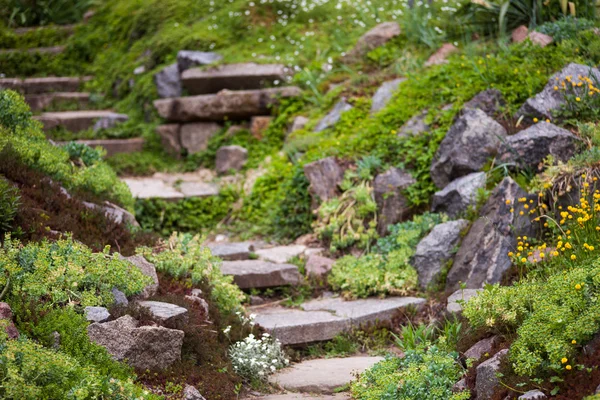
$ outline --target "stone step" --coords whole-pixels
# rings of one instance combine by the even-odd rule
[[[289,262],[292,258],[297,257],[303,255],[307,247],[303,245],[292,245],[288,246],[279,246],[270,248],[266,248],[255,251],[260,259],[276,263],[285,263]]]
[[[31,48],[27,49],[0,49],[0,56],[4,54],[24,53],[33,54],[45,54],[56,55],[61,53],[65,51],[66,46],[52,46],[50,47]]]
[[[226,261],[232,261],[247,260],[250,258],[250,254],[254,251],[254,244],[251,242],[226,242],[224,243],[208,243],[207,246],[211,251],[212,254]]]
[[[310,343],[320,341],[329,340],[341,333],[363,324],[378,322],[382,323],[390,321],[398,311],[410,306],[416,307],[424,303],[425,299],[412,297],[390,297],[383,299],[373,298],[350,301],[332,297],[312,300],[301,305],[299,309],[292,309],[279,306],[259,307],[250,307],[251,312],[257,314],[256,322],[283,343],[289,345]]]
[[[231,90],[244,90],[261,89],[268,85],[279,83],[285,81],[286,67],[280,64],[265,64],[243,63],[241,64],[231,64],[221,65],[210,68],[192,68],[184,71],[181,75],[182,84],[189,94],[194,95],[199,95],[216,93],[224,89]]]
[[[56,93],[32,94],[26,94],[25,99],[33,112],[42,111],[50,107],[58,107],[66,105],[76,104],[78,109],[87,107],[89,103],[90,94],[83,92],[54,92]]]
[[[268,379],[271,384],[293,392],[321,394],[333,394],[338,389],[347,385],[356,379],[356,375],[363,372],[378,362],[382,361],[384,357],[367,357],[355,356],[357,357],[318,359],[304,361],[281,370],[276,373]]]
[[[223,274],[233,276],[235,283],[242,289],[253,289],[274,287],[292,285],[296,285],[302,280],[297,266],[290,264],[277,264],[260,260],[240,260],[238,261],[224,261],[221,266],[221,270]]]
[[[27,95],[32,94],[40,94],[56,92],[78,92],[84,83],[91,80],[92,77],[87,76],[85,77],[52,77],[30,78],[23,79],[17,78],[0,78],[0,89],[11,89]]]
[[[161,117],[169,121],[182,122],[205,121],[215,121],[247,119],[257,115],[266,115],[270,113],[270,108],[278,103],[279,98],[295,97],[301,95],[301,90],[295,86],[269,89],[237,91],[223,91],[217,94],[161,99],[154,101],[154,105]]]
[[[170,179],[169,174],[156,174],[152,177],[145,177],[139,178],[135,177],[122,179],[127,185],[135,198],[144,199],[156,198],[166,200],[180,200],[186,198],[215,196],[219,194],[219,189],[216,184],[208,183],[199,179],[188,178],[185,174],[171,174],[174,179]],[[178,179],[174,178],[182,177]]]
[[[300,393],[285,393],[283,394],[274,394],[265,396],[257,397],[248,397],[244,400],[315,400],[313,399],[322,400],[347,400],[351,399],[350,394],[346,393],[339,393],[331,395],[323,395]]]
[[[84,110],[80,111],[50,112],[43,113],[38,116],[34,116],[34,119],[42,122],[44,130],[47,131],[56,128],[60,126],[71,132],[79,132],[94,127],[99,120],[113,121],[114,120],[121,120],[123,116],[110,110]]]
[[[108,139],[86,140],[78,140],[74,142],[78,143],[85,144],[93,148],[100,147],[106,151],[106,156],[109,157],[116,154],[125,153],[132,153],[142,151],[145,143],[144,138],[132,138],[128,139]],[[70,142],[57,142],[58,145],[67,145]]]

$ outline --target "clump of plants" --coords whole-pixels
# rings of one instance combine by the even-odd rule
[[[250,382],[255,382],[260,381],[265,382],[268,376],[278,370],[288,365],[289,361],[286,357],[281,346],[280,342],[272,337],[267,333],[263,333],[261,337],[257,338],[251,334],[241,341],[234,344],[230,347],[229,354],[235,372],[243,378]]]
[[[0,235],[10,231],[15,217],[19,208],[19,191],[5,179],[0,176]]]
[[[417,274],[415,270],[410,264],[410,260],[414,253],[418,242],[437,224],[443,222],[445,218],[439,215],[426,213],[413,218],[413,220],[390,226],[390,233],[387,237],[379,239],[375,251],[360,257],[349,255],[338,259],[334,265],[328,279],[329,284],[336,290],[342,290],[346,296],[362,298],[374,295],[405,295],[416,288],[417,282]]]
[[[578,18],[572,15],[568,15],[556,21],[548,22],[541,25],[536,28],[537,31],[551,36],[555,42],[561,42],[564,40],[576,38],[578,32],[592,28],[596,25],[593,20],[584,18]]]

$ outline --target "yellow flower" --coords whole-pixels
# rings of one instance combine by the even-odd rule
[[[577,96],[575,100],[578,102],[580,102],[581,99],[578,97]]]
[[[576,255],[572,254],[574,255],[571,255],[570,259],[571,257],[571,261],[572,259],[573,261],[576,260],[577,256],[576,258]]]
[[[507,199],[505,202],[506,205],[510,205],[511,203],[510,199]]]
[[[526,258],[522,258],[521,261],[522,263],[526,263],[527,259]]]
[[[565,364],[568,360],[567,358],[562,358],[561,361],[561,363]]]
[[[524,213],[525,212],[521,211],[519,213],[520,216],[524,215]]]
[[[576,290],[580,290],[581,289],[581,285],[580,284],[576,284],[575,287]]]
[[[572,343],[573,344],[577,344],[577,341],[576,340],[572,340],[571,344]]]
[[[538,122],[538,118],[533,118],[533,122],[536,123]]]
[[[508,256],[511,257],[515,254],[512,252],[508,252]]]
[[[571,365],[566,365],[566,367],[564,367],[568,370],[571,370],[572,369]]]

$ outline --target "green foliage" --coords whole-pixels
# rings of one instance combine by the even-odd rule
[[[53,243],[46,241],[30,243],[24,246],[7,235],[0,251],[0,286],[5,289],[8,285],[7,300],[10,304],[26,304],[30,302],[43,302],[40,308],[51,308],[63,306],[67,304],[77,304],[83,306],[98,306],[113,304],[112,288],[117,288],[129,296],[140,292],[150,282],[150,278],[146,276],[128,262],[120,259],[118,253],[110,257],[108,246],[103,253],[94,253],[88,248],[70,238],[59,240]]]
[[[92,148],[85,144],[74,142],[70,142],[63,146],[63,147],[68,153],[71,161],[78,161],[89,167],[96,164],[101,161],[103,156],[102,152]]]
[[[458,360],[458,354],[454,352],[447,352],[436,345],[426,346],[422,345],[406,351],[403,358],[389,356],[362,374],[358,380],[351,385],[352,397],[361,400],[397,399],[402,400],[420,399],[427,400],[465,400],[470,398],[470,393],[466,391],[453,393],[452,387],[460,378],[464,371]]]
[[[84,14],[94,1],[92,0],[1,0],[0,18],[12,26],[26,26],[56,24],[68,24],[76,22],[82,19]]]
[[[409,263],[411,258],[420,239],[428,233],[435,225],[443,220],[440,216],[433,214],[425,214],[421,216],[416,216],[413,220],[390,226],[390,236],[378,240],[377,247],[378,252],[365,255],[358,258],[350,255],[338,259],[334,265],[328,279],[329,283],[334,289],[343,291],[347,296],[360,298],[372,295],[403,295],[417,286],[417,273]]]
[[[19,206],[19,190],[1,176],[0,177],[0,235],[10,231],[12,226],[12,223],[17,213]]]
[[[20,94],[11,90],[0,90],[0,125],[1,125],[12,131],[21,131],[19,132],[30,130],[32,135],[40,138],[40,124],[32,119],[32,114],[29,107]]]
[[[29,30],[26,32],[17,34],[11,29],[5,28],[0,25],[0,42],[3,48],[31,48],[48,47],[58,45],[64,42],[69,36],[70,30],[55,26],[46,27]]]
[[[556,43],[568,39],[575,39],[579,31],[586,30],[594,27],[594,21],[583,18],[578,18],[569,15],[564,17],[557,21],[549,22],[543,24],[537,27],[536,30],[552,37]]]
[[[304,234],[311,232],[311,225],[314,218],[311,208],[311,196],[308,190],[309,186],[309,182],[304,173],[302,167],[296,166],[293,171],[293,175],[290,180],[287,180],[281,185],[280,192],[286,196],[279,202],[279,206],[274,210],[272,218],[275,230],[274,233],[277,238],[281,238],[294,239]]]
[[[568,77],[563,81],[556,81],[555,90],[562,92],[565,100],[565,104],[555,111],[554,115],[558,120],[569,119],[579,122],[597,121],[600,113],[597,108],[600,106],[600,84],[597,77],[593,75],[589,77]]]
[[[157,253],[148,248],[143,248],[139,250],[150,262],[154,263],[157,270],[179,279],[189,279],[192,284],[204,283],[213,288],[210,295],[222,314],[230,314],[241,309],[241,303],[245,296],[233,282],[233,278],[229,276],[224,276],[219,269],[220,259],[213,256],[208,248],[201,245],[202,241],[200,237],[187,234],[180,234],[174,233],[167,242],[168,250]]]

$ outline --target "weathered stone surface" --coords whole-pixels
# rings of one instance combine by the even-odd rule
[[[310,255],[307,260],[305,266],[306,274],[312,277],[321,279],[325,278],[332,268],[335,260],[317,255]]]
[[[251,309],[257,316],[255,321],[261,326],[280,340],[284,344],[299,344],[332,339],[338,334],[349,330],[362,324],[376,322],[385,322],[390,320],[398,310],[408,306],[417,306],[423,303],[424,299],[408,297],[379,299],[373,298],[354,301],[344,301],[339,298],[323,298],[310,301],[301,305],[302,310],[292,309],[276,306]]]
[[[87,321],[95,322],[100,323],[107,321],[111,316],[108,310],[104,307],[93,307],[89,306],[84,308],[84,313]]]
[[[459,289],[450,295],[447,300],[447,311],[451,313],[462,313],[462,305],[457,301],[463,301],[467,302],[473,297],[477,296],[481,289]]]
[[[530,121],[533,117],[543,120],[553,117],[552,112],[559,109],[566,103],[564,90],[555,90],[555,87],[560,87],[560,82],[564,81],[569,75],[574,83],[580,83],[579,75],[593,80],[600,80],[600,72],[597,68],[592,68],[588,66],[574,63],[571,63],[562,70],[551,77],[542,91],[535,96],[527,100],[518,111],[518,116],[526,116]],[[584,93],[588,90],[587,85],[584,81],[583,87],[571,88],[577,93],[584,97]]]
[[[44,77],[40,78],[29,78],[25,79],[11,78],[0,78],[0,89],[11,89],[28,95],[35,94],[42,94],[56,92],[78,92],[81,88],[84,82],[91,80],[91,77]]]
[[[317,125],[314,130],[316,132],[320,132],[326,129],[334,126],[339,120],[344,112],[351,110],[353,107],[347,103],[345,98],[342,98],[332,109]]]
[[[34,94],[25,95],[25,99],[33,112],[42,111],[50,107],[59,107],[72,104],[76,104],[80,109],[88,106],[90,94],[88,93],[72,92],[54,92],[56,93]]]
[[[479,109],[486,113],[488,116],[493,117],[502,110],[502,108],[506,106],[506,102],[503,97],[500,91],[496,89],[488,89],[479,93],[475,96],[463,106],[463,110],[472,109]]]
[[[159,198],[167,200],[176,200],[188,197],[204,197],[215,196],[219,194],[219,189],[215,184],[207,183],[201,181],[191,180],[183,180],[180,182],[168,182],[163,179],[155,177],[149,178],[124,178],[122,179],[128,186],[133,196],[136,198],[146,199],[151,198]]]
[[[481,211],[480,217],[474,223],[464,239],[460,248],[454,259],[453,267],[448,274],[446,287],[448,291],[457,290],[461,281],[465,283],[468,288],[481,288],[483,284],[500,282],[504,273],[511,267],[511,260],[507,253],[515,248],[517,235],[535,236],[535,230],[528,215],[521,216],[516,212],[511,212],[511,208],[518,203],[518,199],[523,197],[528,198],[527,193],[511,178],[507,177],[496,187]]]
[[[383,359],[383,357],[349,357],[344,358],[314,359],[295,364],[276,373],[269,378],[270,383],[290,391],[310,393],[326,393],[331,394],[337,389],[347,385],[356,378],[356,374],[361,373]]]
[[[125,114],[112,113],[101,117],[94,122],[93,130],[96,131],[113,128],[119,124],[127,121],[130,118]]]
[[[4,302],[0,302],[0,320],[8,321],[7,325],[3,328],[10,339],[15,339],[19,337],[19,333],[14,324],[13,319],[13,314],[9,304]]]
[[[379,111],[384,108],[391,99],[401,83],[406,79],[404,78],[400,78],[389,81],[383,83],[378,89],[372,99],[371,113],[375,113]]]
[[[160,136],[161,140],[162,148],[168,153],[177,158],[181,158],[182,148],[180,137],[180,124],[163,124],[163,125],[159,125],[156,129],[157,134]]]
[[[234,145],[229,146],[224,146],[218,149],[216,155],[216,170],[218,174],[224,174],[232,170],[240,170],[245,164],[247,160],[248,156],[248,151],[244,148],[240,146]]]
[[[89,325],[87,330],[90,340],[106,348],[115,359],[121,361],[126,361],[135,368],[154,370],[166,368],[181,358],[181,349],[184,335],[184,331],[152,326],[144,326],[138,327],[138,321],[127,315],[114,321],[103,323],[94,323]]]
[[[377,229],[380,235],[384,235],[388,230],[388,226],[406,219],[410,214],[410,210],[407,199],[403,194],[403,191],[416,182],[412,176],[408,173],[392,166],[389,170],[376,176],[373,187],[373,191],[379,214]]]
[[[45,131],[53,129],[59,126],[63,127],[67,130],[73,132],[77,132],[88,129],[93,127],[97,121],[106,118],[112,118],[121,114],[117,114],[109,110],[87,110],[85,111],[46,112],[38,116],[34,116],[34,118],[42,123]]]
[[[267,130],[273,119],[273,117],[269,116],[256,116],[251,118],[250,127],[250,132],[255,139],[261,140],[263,136],[263,133]]]
[[[527,26],[523,25],[522,25],[517,28],[511,33],[511,38],[514,43],[520,43],[526,40],[529,33],[529,30]]]
[[[477,372],[476,383],[477,400],[487,400],[493,398],[496,391],[500,385],[499,378],[495,375],[499,371],[502,360],[507,355],[508,351],[507,349],[500,351],[490,359],[480,364],[476,369]]]
[[[196,123],[192,123],[182,124],[180,127],[179,136],[181,145],[190,155],[207,149],[209,140],[222,129],[221,125],[213,122],[198,122]]]
[[[143,298],[147,298],[152,296],[156,294],[158,290],[159,284],[158,276],[154,264],[153,264],[146,260],[144,256],[138,255],[128,257],[124,257],[124,259],[131,263],[145,275],[151,278],[153,282],[145,287],[140,295]]]
[[[507,138],[501,149],[500,161],[507,163],[513,163],[520,168],[531,168],[535,170],[539,170],[540,165],[547,156],[551,155],[558,161],[567,162],[575,153],[578,146],[582,141],[567,130],[560,128],[553,124],[543,121],[534,125]]]
[[[451,182],[443,189],[434,194],[432,200],[432,211],[438,213],[447,213],[450,217],[454,217],[466,211],[471,207],[476,205],[478,189],[485,188],[486,182],[486,174],[483,172],[476,172],[456,179]]]
[[[415,254],[411,263],[417,271],[420,287],[425,290],[432,284],[438,283],[439,277],[447,263],[453,257],[453,251],[460,242],[461,236],[461,231],[468,226],[468,220],[457,220],[448,222],[435,226],[429,234],[418,243]]]
[[[179,69],[177,63],[174,63],[164,68],[161,71],[154,75],[154,81],[157,88],[157,91],[160,98],[176,98],[182,96],[182,87]]]
[[[125,294],[121,291],[116,288],[112,288],[112,292],[114,299],[114,304],[122,306],[126,306],[130,303],[129,302]]]
[[[183,400],[206,400],[200,393],[196,388],[190,385],[186,385],[183,391]]]
[[[469,388],[465,378],[463,378],[461,379],[453,385],[452,390],[453,393],[461,392],[467,390]]]
[[[223,55],[213,52],[191,51],[189,50],[180,50],[177,55],[177,62],[178,68],[180,73],[193,67],[211,64],[220,61]]]
[[[250,398],[246,400],[351,400],[350,394],[346,392],[329,395],[322,395],[303,393],[291,393],[269,395],[255,398]]]
[[[400,35],[401,31],[399,24],[396,22],[385,22],[380,24],[379,24],[364,34],[357,42],[355,46],[348,54],[349,57],[360,57],[372,50],[383,45],[396,36]]]
[[[544,393],[539,390],[531,390],[518,397],[518,400],[543,400],[547,399],[547,397]]]
[[[488,338],[481,340],[468,349],[464,354],[465,358],[475,360],[476,363],[483,358],[486,354],[490,354],[493,350],[494,346],[499,342],[499,336],[493,336]]]
[[[537,31],[533,31],[529,33],[528,37],[531,41],[532,43],[537,45],[541,47],[545,47],[552,43],[554,39],[550,36]]]
[[[184,298],[191,303],[197,306],[202,312],[205,319],[208,320],[209,316],[209,307],[208,302],[204,299],[198,296],[192,295],[186,295]]]
[[[136,227],[139,227],[139,225],[135,218],[135,216],[130,212],[112,203],[105,201],[101,207],[107,217],[111,218],[114,221],[119,224],[124,223],[129,224]],[[85,204],[87,202],[82,202]]]
[[[224,260],[229,261],[244,260],[249,259],[251,253],[254,249],[253,243],[249,242],[229,242],[225,243],[211,243],[207,246],[211,251],[212,255],[219,257]]]
[[[397,137],[404,137],[412,135],[416,136],[429,131],[430,129],[429,125],[425,121],[428,114],[428,110],[426,110],[412,117],[402,126],[398,132]]]
[[[285,263],[289,261],[293,258],[302,255],[306,249],[306,246],[300,245],[290,245],[288,246],[279,246],[270,248],[266,248],[262,249],[256,251],[256,253],[261,259],[272,262],[279,263]]]
[[[288,133],[292,133],[298,130],[303,129],[304,129],[309,120],[307,117],[302,116],[299,116],[295,117],[290,127],[289,128]]]
[[[344,175],[344,170],[333,156],[304,165],[304,172],[310,183],[309,189],[311,193],[322,201],[326,201],[338,195],[339,194],[338,185],[342,182]]]
[[[302,93],[298,87],[282,87],[269,89],[238,91],[222,91],[216,94],[162,99],[154,101],[154,105],[161,117],[171,121],[183,122],[204,121],[221,121],[225,119],[233,120],[246,119],[256,115],[265,115],[269,113],[272,106],[278,103],[278,98],[296,97]]]
[[[174,304],[156,301],[138,301],[139,306],[146,308],[150,311],[154,320],[161,324],[168,324],[170,325],[187,322],[188,318],[188,311],[187,309]]]
[[[501,144],[507,135],[506,131],[501,125],[479,109],[464,110],[463,114],[456,120],[442,141],[433,161],[430,171],[432,179],[439,188],[444,188],[450,181],[473,172],[478,172],[490,158],[496,155]]]
[[[295,285],[299,283],[301,279],[297,266],[290,264],[277,264],[265,261],[257,260],[242,260],[238,261],[224,261],[221,266],[221,270],[224,275],[232,275],[235,283],[242,289],[259,288],[264,288],[289,285]]]
[[[93,148],[99,147],[105,150],[107,158],[115,154],[128,153],[142,151],[145,143],[144,139],[140,137],[141,138],[119,139],[106,139],[84,140],[78,140],[74,142],[87,145]],[[57,142],[58,145],[65,145],[70,142]]]
[[[425,63],[425,67],[446,63],[448,58],[454,52],[458,51],[458,48],[452,44],[448,43],[445,43],[432,55],[429,58]]]
[[[286,74],[286,69],[284,65],[278,64],[267,64],[243,63],[241,64],[225,64],[206,69],[194,68],[182,72],[181,77],[184,88],[192,95],[198,95],[216,93],[224,89],[231,90],[245,90],[260,89],[269,85],[284,81]]]

